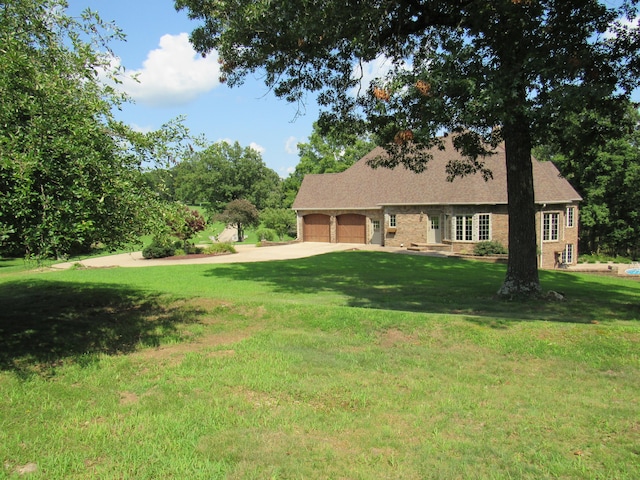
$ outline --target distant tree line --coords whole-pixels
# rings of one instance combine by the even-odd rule
[[[146,172],[145,177],[149,186],[164,200],[178,201],[191,205],[205,206],[211,216],[221,212],[233,200],[244,199],[250,202],[260,211],[269,208],[290,208],[306,174],[333,173],[344,171],[373,148],[374,144],[365,136],[342,135],[338,132],[321,133],[315,123],[308,142],[298,144],[299,160],[294,171],[284,180],[276,172],[265,165],[259,152],[249,147],[241,147],[239,143],[218,142],[198,152],[190,152],[176,165],[166,169],[155,168]]]
[[[582,253],[589,253],[640,258],[640,113],[636,104],[628,103],[619,110],[612,111],[607,115],[591,110],[585,110],[579,113],[558,118],[552,126],[548,144],[538,149],[536,153],[540,159],[551,160],[558,166],[561,172],[584,198],[580,208],[579,248]]]

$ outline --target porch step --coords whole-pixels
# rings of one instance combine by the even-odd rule
[[[416,243],[411,243],[407,250],[412,251],[450,251],[452,246],[445,244],[438,244]]]

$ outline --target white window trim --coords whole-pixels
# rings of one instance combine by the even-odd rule
[[[493,237],[492,236],[492,218],[491,214],[487,213],[479,213],[474,216],[474,223],[477,223],[477,227],[473,229],[476,237],[475,241],[491,241]],[[488,216],[488,239],[484,240],[479,240],[480,234],[480,216]]]
[[[562,253],[562,263],[569,265],[574,263],[574,259],[575,249],[573,244],[566,244],[564,249]]]
[[[551,211],[549,212],[543,212],[542,219],[542,242],[556,242],[560,241],[561,233],[560,212]],[[545,217],[549,216],[549,237],[551,237],[552,230],[552,224],[551,219],[554,214],[556,217],[556,238],[546,238],[545,233]]]
[[[570,206],[566,208],[565,213],[566,218],[565,225],[568,228],[574,228],[576,223],[575,220],[575,210],[576,210],[574,206]]]
[[[479,238],[480,216],[487,215],[489,222],[489,239],[484,241],[491,241],[493,238],[492,226],[493,222],[491,213],[482,212],[474,214],[464,213],[455,214],[450,216],[450,237],[451,241],[468,243],[473,242],[480,242]],[[461,239],[463,240],[457,239],[457,232],[456,225],[458,217],[472,217],[472,223],[471,227],[472,233],[472,240]]]
[[[397,221],[396,214],[389,214],[389,227],[397,227]]]

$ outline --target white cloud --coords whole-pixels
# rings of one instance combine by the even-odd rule
[[[285,152],[288,154],[294,155],[298,153],[298,139],[294,136],[290,136],[285,142]]]
[[[217,54],[213,53],[204,58],[193,49],[185,32],[178,35],[164,35],[160,38],[159,47],[149,52],[140,70],[126,70],[121,88],[137,102],[152,106],[174,106],[184,104],[194,100],[200,95],[209,91],[219,86],[220,69]]]
[[[291,166],[287,167],[282,167],[278,168],[278,172],[277,172],[280,178],[284,179],[288,177],[289,175],[295,171],[295,167]]]
[[[263,154],[266,150],[266,148],[254,142],[252,142],[249,144],[249,148],[250,148],[261,154]]]
[[[134,123],[133,122],[130,126],[132,130],[137,132],[144,133],[149,133],[155,130],[153,127],[149,126],[141,126]]]

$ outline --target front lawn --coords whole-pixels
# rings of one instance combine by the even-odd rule
[[[565,293],[566,302],[502,302],[493,297],[504,275],[504,266],[471,261],[354,250],[283,262],[24,272],[0,275],[0,477],[44,479],[134,478],[139,479],[335,479],[555,478],[640,479],[640,282],[628,279],[541,271],[544,289]]]

